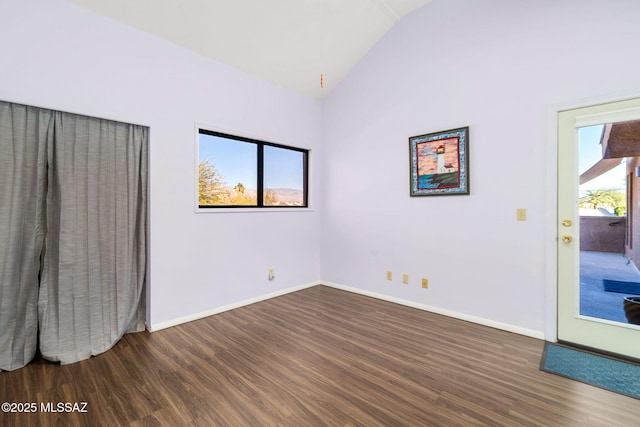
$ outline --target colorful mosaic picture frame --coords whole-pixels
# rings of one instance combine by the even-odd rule
[[[469,180],[469,127],[463,127],[455,129],[415,136],[409,138],[410,159],[410,196],[461,195],[470,195]]]

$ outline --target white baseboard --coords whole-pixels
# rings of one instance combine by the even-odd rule
[[[339,289],[391,302],[450,317],[510,332],[543,340],[545,339],[544,332],[520,327],[479,317],[444,309],[394,297],[364,290],[331,282],[321,281],[320,284]]]
[[[155,332],[164,329],[200,319],[227,311],[242,307],[294,292],[321,284],[321,282],[317,281],[289,288],[264,295],[242,301],[224,306],[218,307],[212,309],[171,320],[148,325],[147,328],[150,332]]]
[[[325,281],[315,281],[242,301],[171,320],[148,325],[147,328],[150,332],[154,332],[185,323],[201,319],[206,317],[249,305],[308,288],[319,285],[323,285],[346,291],[371,297],[446,316],[522,335],[544,340],[544,332],[520,327],[479,317],[427,305],[386,295],[368,291],[344,285]]]

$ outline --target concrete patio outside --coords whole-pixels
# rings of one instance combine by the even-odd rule
[[[626,318],[623,307],[623,298],[632,294],[604,291],[603,279],[607,279],[632,282],[640,282],[640,270],[622,254],[609,252],[580,251],[580,315],[610,320],[625,323],[629,323]]]

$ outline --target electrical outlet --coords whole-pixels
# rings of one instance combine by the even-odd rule
[[[402,283],[404,284],[408,284],[409,282],[409,278],[408,274],[403,274],[402,277]]]
[[[519,221],[526,221],[526,209],[524,208],[517,208],[516,216],[516,220]]]
[[[386,280],[391,281],[392,279],[392,271],[387,271],[386,274]]]
[[[275,273],[273,268],[270,268],[268,271],[268,279],[269,281],[273,281],[275,278]]]
[[[422,288],[428,288],[428,279],[426,278],[422,278],[421,282],[422,284]]]

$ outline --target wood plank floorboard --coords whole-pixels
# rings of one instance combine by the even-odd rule
[[[0,426],[349,426],[640,426],[640,400],[539,371],[543,341],[323,286],[317,286],[157,332],[126,335],[112,350],[83,362],[62,366],[37,359],[25,368],[0,374],[0,402],[37,403],[37,413],[0,413]],[[86,413],[42,412],[41,404],[87,402]]]

